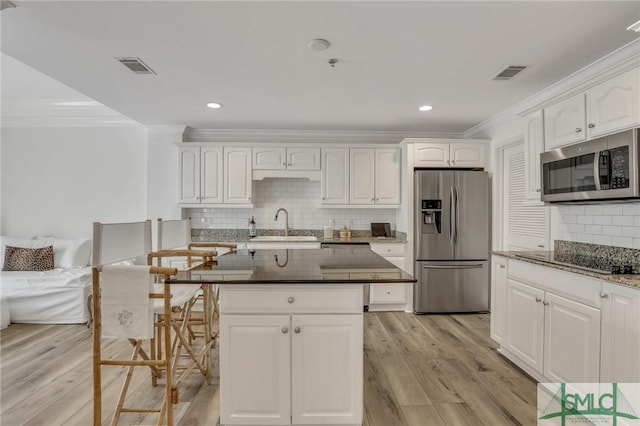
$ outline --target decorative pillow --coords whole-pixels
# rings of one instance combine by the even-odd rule
[[[15,247],[7,245],[5,248],[3,271],[42,271],[54,269],[54,263],[53,246],[41,248],[29,248]]]
[[[88,239],[53,239],[55,267],[58,268],[85,267],[90,263],[90,257],[92,245],[92,240]]]
[[[12,237],[0,236],[0,267],[2,267],[4,259],[5,247],[9,246],[27,248],[41,248],[46,247],[53,244],[53,238],[28,238]]]

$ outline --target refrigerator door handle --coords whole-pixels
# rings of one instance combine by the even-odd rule
[[[456,243],[457,245],[457,240],[459,225],[459,209],[458,192],[458,188],[454,186],[453,191],[454,195],[455,217],[454,238],[453,240],[455,245]]]
[[[455,203],[454,188],[453,185],[450,189],[450,204],[449,202],[450,224],[449,228],[450,234],[450,245],[452,246],[454,245],[455,225]]]
[[[473,264],[471,265],[423,265],[424,270],[425,269],[474,269],[481,268],[484,266],[481,264]]]

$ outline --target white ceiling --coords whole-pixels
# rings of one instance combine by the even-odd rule
[[[640,19],[640,1],[426,2],[402,2],[326,1],[322,2],[110,1],[14,1],[18,8],[1,11],[1,51],[81,93],[73,97],[89,97],[142,124],[190,126],[194,128],[386,131],[438,133],[461,133],[637,38],[637,34],[625,28]],[[33,90],[25,75],[7,72],[8,60],[2,62],[3,119],[30,113],[29,102],[41,106],[66,96]],[[135,75],[113,57],[141,57],[158,75]],[[492,81],[493,77],[507,65],[525,65],[531,67],[511,81]],[[331,41],[330,49],[320,52],[309,49],[306,43],[317,37]],[[223,109],[211,110],[204,106],[209,100],[223,103]],[[77,116],[85,111],[80,107],[70,107],[72,112],[52,112]],[[424,113],[416,110],[422,104],[434,105],[432,111]],[[328,65],[329,58],[339,59],[334,69]],[[105,115],[119,114],[105,108]]]

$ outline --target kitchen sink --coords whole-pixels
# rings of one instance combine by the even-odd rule
[[[261,236],[250,239],[253,242],[309,242],[318,241],[317,237],[313,236]]]

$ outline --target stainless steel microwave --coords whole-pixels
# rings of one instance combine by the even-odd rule
[[[638,141],[640,129],[633,129],[605,137],[541,153],[541,200],[547,202],[573,202],[599,200],[629,200],[640,199],[640,184],[639,177],[640,157]]]

